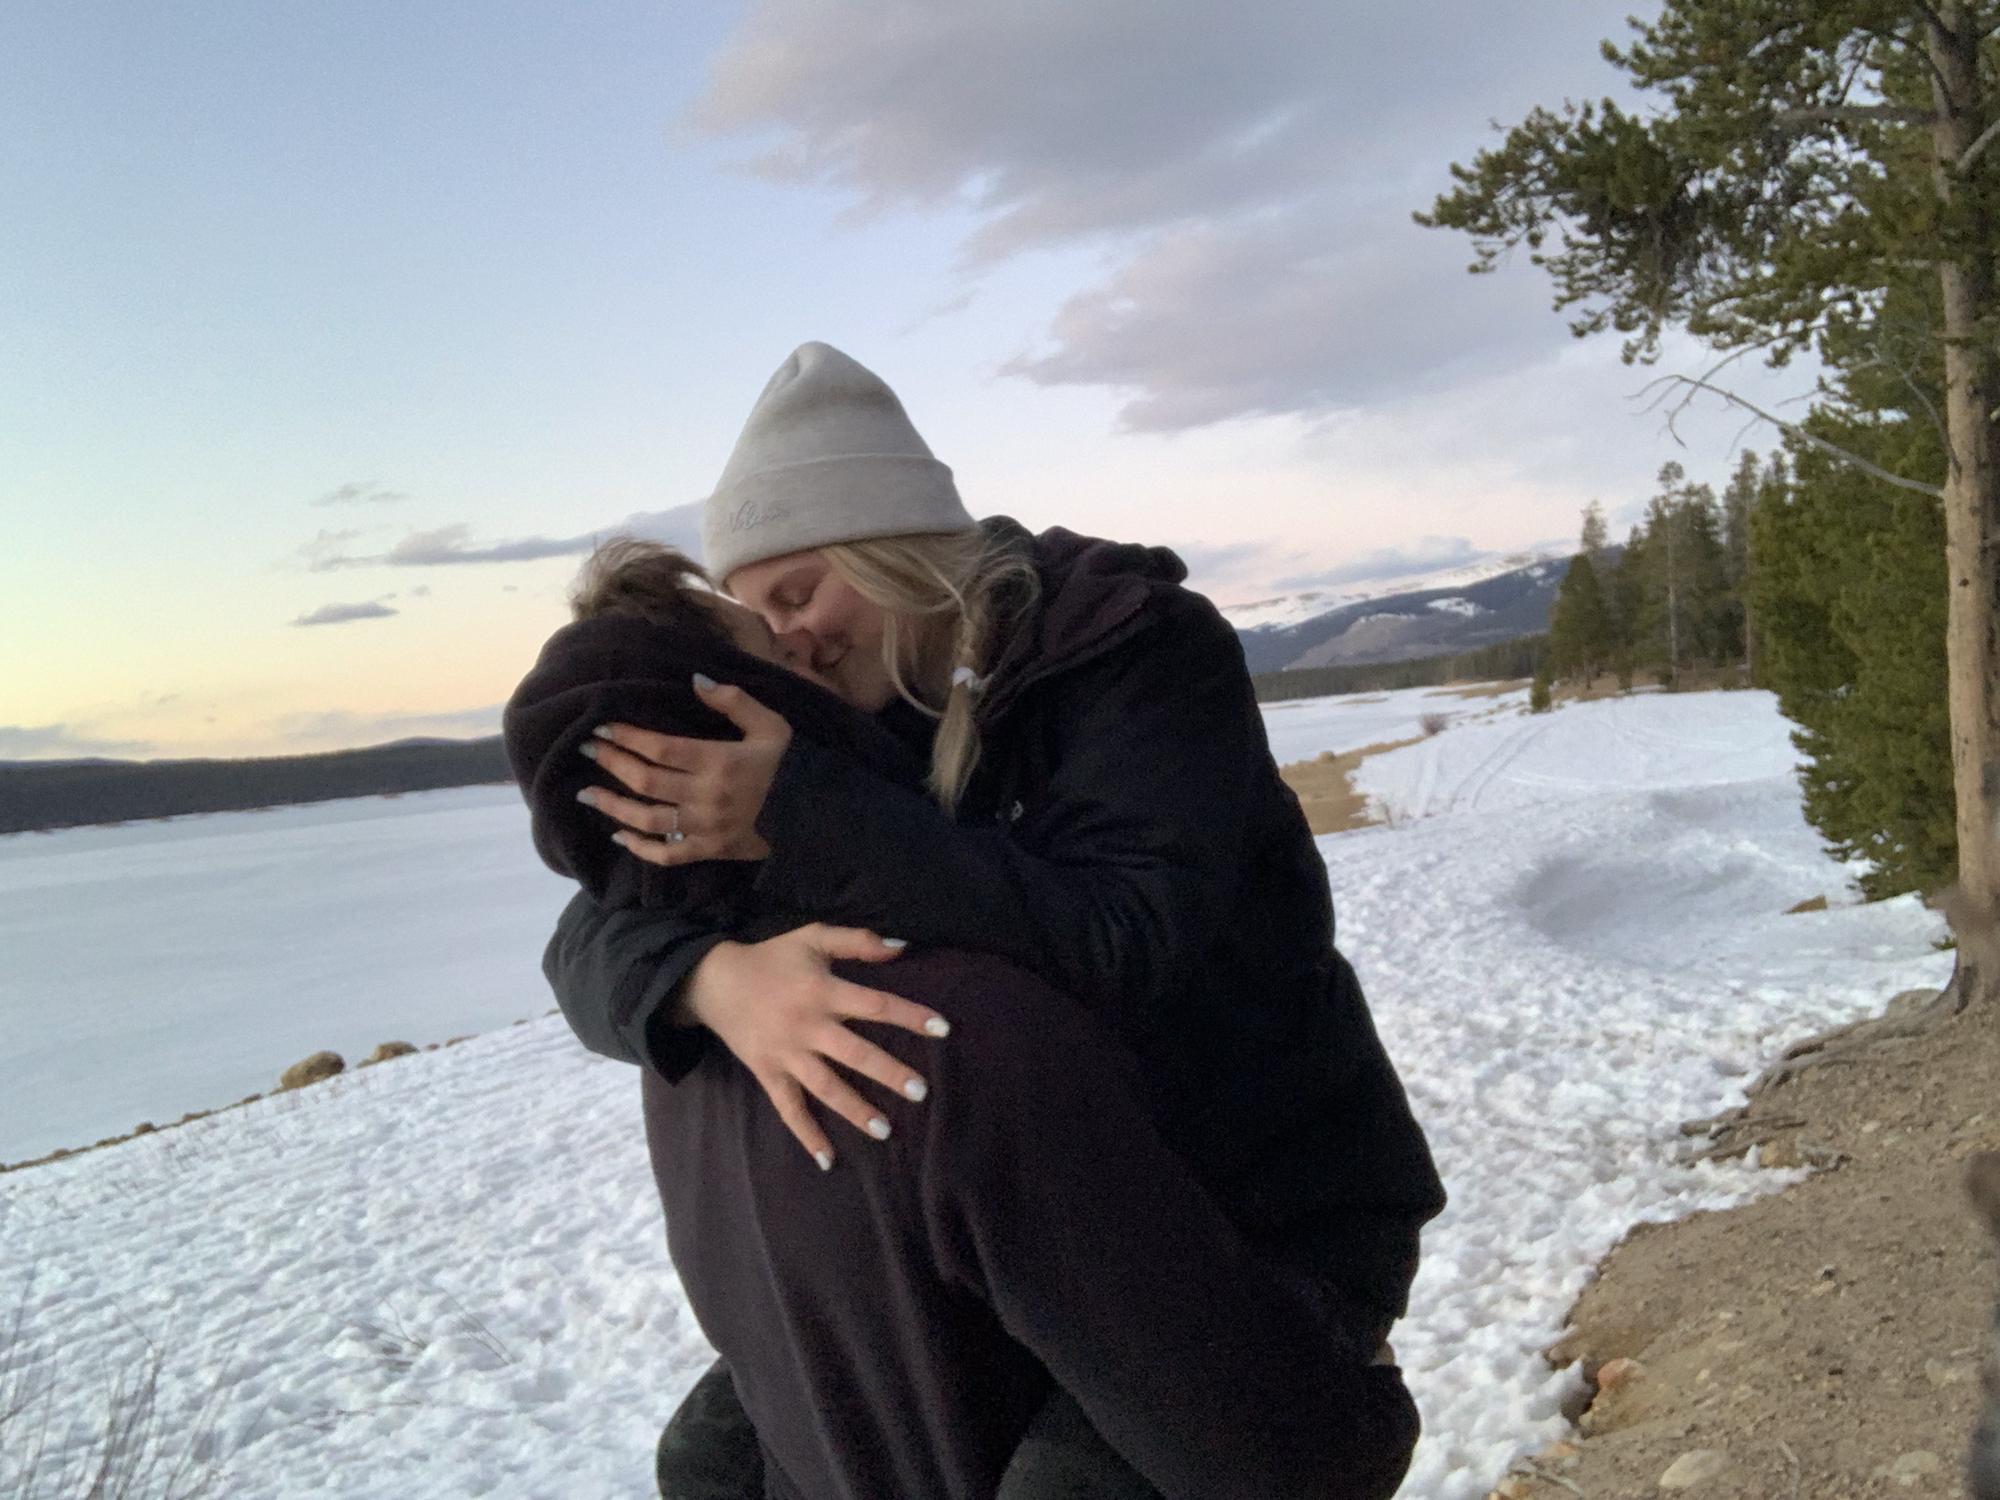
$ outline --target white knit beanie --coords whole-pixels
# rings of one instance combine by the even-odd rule
[[[702,528],[706,567],[718,580],[749,563],[816,547],[896,535],[963,531],[975,525],[956,491],[950,468],[933,456],[887,383],[827,343],[809,342],[799,346],[771,378],[758,398],[714,491],[705,501]]]

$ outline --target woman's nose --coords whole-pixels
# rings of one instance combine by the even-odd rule
[[[789,662],[812,662],[818,643],[817,639],[810,631],[796,627],[774,634],[774,640],[781,655]]]

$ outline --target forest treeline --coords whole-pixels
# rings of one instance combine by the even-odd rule
[[[202,813],[248,810],[353,797],[402,793],[512,780],[499,736],[464,742],[406,742],[321,754],[247,759],[22,764],[0,767],[0,833],[15,833]]]
[[[1934,497],[1893,487],[1801,440],[1764,460],[1746,450],[1720,496],[1670,463],[1621,552],[1608,549],[1602,508],[1586,509],[1579,547],[1559,590],[1533,696],[1544,707],[1552,684],[1588,685],[1609,674],[1628,690],[1637,678],[1674,688],[1692,668],[1744,664],[1752,684],[1772,690],[1797,729],[1805,814],[1839,856],[1869,862],[1858,883],[1871,897],[1940,889],[1954,878],[1956,849],[1945,643],[1946,580],[1941,503]],[[1913,451],[1936,441],[1933,428],[1890,415],[1837,421],[1842,444],[1901,464],[1941,466],[1942,454]]]
[[[1280,671],[1256,675],[1252,680],[1259,703],[1345,694],[1387,691],[1460,683],[1530,678],[1544,655],[1546,636],[1537,635],[1482,647],[1470,652],[1415,658],[1389,663],[1356,664]]]

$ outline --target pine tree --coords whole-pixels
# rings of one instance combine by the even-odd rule
[[[1536,671],[1531,683],[1530,698],[1530,711],[1534,713],[1547,713],[1552,707],[1552,685],[1548,666],[1545,661]]]
[[[1757,453],[1745,449],[1724,492],[1723,505],[1728,585],[1735,599],[1737,632],[1741,640],[1743,658],[1754,681],[1755,673],[1754,625],[1747,601],[1751,574],[1750,519],[1756,508],[1763,484],[1763,471]]]
[[[1552,612],[1549,634],[1548,669],[1553,681],[1577,681],[1586,687],[1610,665],[1615,647],[1603,592],[1588,551],[1577,554],[1569,564]]]
[[[1722,513],[1712,490],[1706,485],[1692,485],[1685,488],[1676,505],[1676,531],[1683,553],[1683,602],[1688,660],[1720,668],[1741,658],[1740,608],[1729,578],[1729,560]]]
[[[1583,553],[1587,555],[1601,582],[1607,573],[1609,564],[1608,528],[1602,504],[1593,499],[1584,510],[1580,542]]]
[[[1952,880],[1956,848],[1945,651],[1946,582],[1941,504],[1933,498],[1892,488],[1801,444],[1791,453],[1795,474],[1766,470],[1752,524],[1759,567],[1752,580],[1752,600],[1763,638],[1760,673],[1798,729],[1793,738],[1807,759],[1801,773],[1806,815],[1841,858],[1867,858],[1874,868],[1858,882],[1869,897],[1938,889]],[[1928,421],[1841,422],[1821,415],[1814,428],[1888,465],[1942,467],[1943,451]]]

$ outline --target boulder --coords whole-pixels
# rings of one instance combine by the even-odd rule
[[[418,1049],[412,1044],[401,1041],[388,1041],[378,1045],[371,1054],[362,1061],[362,1065],[373,1065],[394,1058],[414,1054]]]
[[[280,1087],[288,1090],[305,1086],[342,1073],[347,1065],[339,1054],[329,1051],[320,1051],[286,1068],[280,1078]]]

